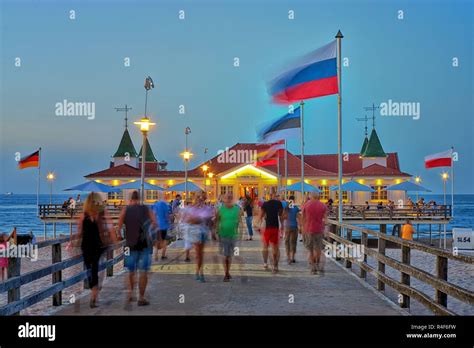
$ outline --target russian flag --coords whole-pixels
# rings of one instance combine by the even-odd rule
[[[269,91],[274,102],[284,104],[288,104],[304,100],[338,93],[337,62],[337,41],[335,40],[330,43],[312,52],[296,63],[288,70],[272,80],[269,84]]]
[[[452,155],[453,151],[451,148],[450,150],[438,153],[431,155],[425,157],[425,168],[430,169],[428,168],[443,167],[451,167],[452,165]]]

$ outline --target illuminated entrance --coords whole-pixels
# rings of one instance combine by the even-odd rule
[[[241,184],[240,187],[240,197],[249,197],[252,199],[259,197],[258,196],[258,184],[256,183],[252,183],[254,184]]]

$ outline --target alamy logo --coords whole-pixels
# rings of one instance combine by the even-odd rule
[[[217,162],[220,163],[239,163],[252,164],[256,162],[258,153],[257,150],[236,150],[234,149],[230,150],[227,146],[226,149],[218,151],[218,155]]]
[[[46,338],[50,341],[55,341],[55,325],[41,325],[29,324],[29,322],[26,322],[25,325],[19,325],[18,330],[18,337],[23,338]]]
[[[331,244],[326,244],[324,248],[324,253],[326,257],[331,258],[337,258],[352,259],[360,261],[364,261],[364,245],[356,244],[339,244],[334,242]]]
[[[420,117],[420,102],[395,102],[390,99],[386,102],[382,102],[380,105],[380,116],[396,116],[411,117],[415,120],[418,120]]]
[[[70,102],[65,99],[63,101],[55,104],[55,112],[56,116],[79,116],[86,117],[90,120],[95,119],[95,102]]]

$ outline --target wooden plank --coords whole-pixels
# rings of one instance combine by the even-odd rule
[[[410,248],[407,246],[402,246],[401,251],[402,255],[401,256],[402,263],[407,264],[405,265],[410,265]],[[402,299],[399,305],[403,308],[409,308],[410,306],[410,297],[406,294],[402,294]],[[401,275],[401,283],[410,286],[410,275],[406,273],[402,272]]]
[[[441,279],[447,281],[448,277],[448,259],[444,257],[438,256],[437,255],[436,261],[436,265],[437,275],[438,279]],[[447,294],[443,292],[438,289],[437,288],[435,292],[436,302],[445,307],[447,307]]]
[[[348,228],[350,229],[347,229],[347,239],[348,241],[352,241],[352,229]],[[351,268],[352,266],[352,262],[348,259],[346,259],[345,262],[345,267],[347,268]]]
[[[61,253],[62,251],[61,244],[54,244],[52,247],[52,264],[60,263],[62,261],[62,257]],[[60,306],[62,303],[62,292],[60,291],[54,294],[53,295],[53,306]],[[62,272],[63,271],[59,270],[53,273],[52,274],[52,284],[58,283],[62,281]]]
[[[386,243],[386,241],[382,238],[378,238],[378,253],[382,255],[385,255]],[[385,265],[382,261],[378,261],[378,271],[384,274],[385,272]],[[377,282],[377,287],[378,291],[385,291],[385,285],[386,284],[379,280]],[[380,224],[380,232],[384,234],[386,234],[387,226],[386,224],[382,224],[381,226]]]
[[[361,245],[363,246],[364,250],[363,263],[366,263],[367,261],[367,256],[365,252],[365,249],[367,249],[367,242],[368,236],[366,233],[362,232],[361,239]],[[367,275],[366,271],[364,268],[360,267],[360,275],[359,273],[360,278],[366,279]]]
[[[8,258],[7,276],[8,278],[13,277],[20,276],[21,268],[21,258]],[[8,289],[8,294],[7,296],[8,300],[8,304],[19,300],[20,298],[20,286],[18,286],[9,290]],[[13,315],[18,315],[21,313],[18,311],[16,312],[12,312]]]

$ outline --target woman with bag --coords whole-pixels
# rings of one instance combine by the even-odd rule
[[[84,264],[86,268],[90,273],[88,278],[89,286],[91,290],[90,307],[93,308],[97,307],[97,301],[99,289],[99,261],[102,254],[108,245],[116,241],[116,236],[113,230],[108,228],[110,221],[104,208],[96,203],[100,201],[100,197],[97,193],[91,192],[88,196],[83,207],[83,213],[79,219],[77,229],[78,233],[74,238],[80,240],[80,244],[83,256]]]

